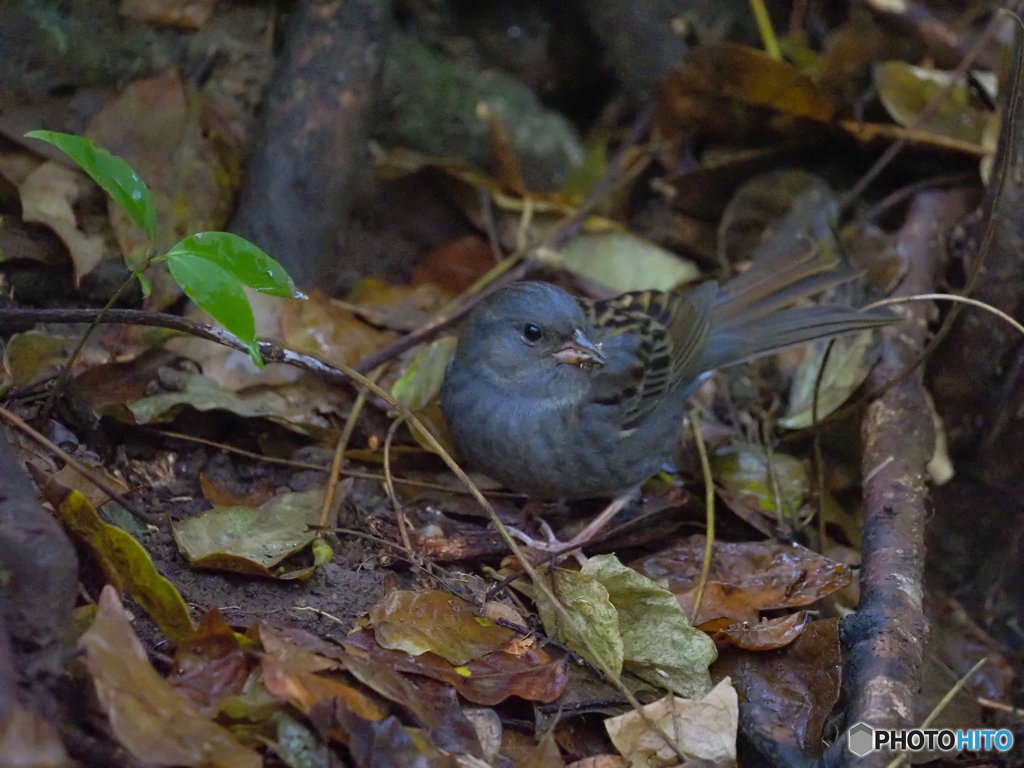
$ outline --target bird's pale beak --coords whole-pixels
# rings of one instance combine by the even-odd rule
[[[605,361],[605,356],[599,346],[590,341],[582,331],[578,329],[574,332],[573,340],[567,343],[553,355],[559,362],[584,367],[591,365],[603,365]]]

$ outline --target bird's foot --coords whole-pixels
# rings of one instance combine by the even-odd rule
[[[508,532],[515,538],[530,548],[546,554],[550,557],[559,557],[573,553],[582,563],[585,559],[579,550],[588,543],[623,509],[638,496],[639,487],[629,490],[619,495],[581,531],[564,543],[558,539],[544,520],[538,520],[547,541],[539,541],[513,528]]]

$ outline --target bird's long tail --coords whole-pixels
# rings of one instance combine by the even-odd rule
[[[706,370],[742,362],[802,342],[891,324],[900,318],[886,310],[866,312],[838,305],[828,305],[785,309],[795,302],[854,279],[858,275],[839,254],[838,247],[830,226],[830,211],[824,205],[811,216],[810,227],[807,218],[788,217],[775,235],[759,250],[751,267],[722,286],[711,308],[709,333],[701,365]]]

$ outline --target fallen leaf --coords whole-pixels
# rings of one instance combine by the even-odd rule
[[[224,620],[218,609],[213,608],[204,615],[193,637],[178,644],[175,650],[174,665],[167,679],[177,690],[203,709],[214,708],[222,699],[241,693],[249,677],[249,663],[237,636]]]
[[[674,696],[669,696],[642,708],[654,720],[684,754],[692,758],[715,764],[732,765],[736,760],[736,740],[739,716],[738,696],[729,678],[725,678],[701,699],[692,700]],[[678,759],[675,753],[664,741],[660,734],[654,732],[637,712],[631,711],[625,714],[605,721],[605,726],[612,741],[623,756],[630,760],[635,768],[657,768],[678,764]]]
[[[804,630],[809,620],[809,615],[805,612],[796,612],[785,616],[762,620],[755,623],[736,623],[714,633],[713,638],[718,647],[734,645],[745,650],[756,651],[776,650],[795,641]]]
[[[70,169],[54,161],[44,163],[24,180],[19,188],[22,210],[22,221],[45,224],[57,234],[67,247],[72,260],[76,285],[100,263],[108,254],[105,240],[101,234],[89,235],[81,232],[73,205],[92,182],[82,172]]]
[[[813,756],[820,755],[823,750],[822,729],[839,696],[842,664],[838,631],[838,618],[809,622],[801,635],[791,644],[777,651],[753,652],[730,649],[723,651],[715,669],[716,675],[728,675],[744,701],[744,732],[753,730],[769,743],[788,742],[779,730],[788,730],[797,741],[791,746]]]
[[[81,493],[67,489],[53,479],[46,476],[30,464],[30,471],[47,499],[57,511],[58,518],[69,531],[86,545],[102,569],[108,582],[125,591],[140,605],[169,639],[177,643],[194,636],[194,628],[188,607],[175,586],[157,571],[149,554],[134,538],[124,531],[103,521],[92,506]]]
[[[788,521],[795,520],[810,489],[805,464],[791,455],[774,452],[769,456],[758,446],[750,444],[729,445],[715,452],[711,458],[711,466],[714,477],[754,508],[769,516],[779,516]],[[781,502],[781,511],[777,510],[777,502]]]
[[[369,616],[377,641],[385,648],[399,650],[415,655],[430,651],[440,656],[457,667],[497,650],[505,650],[516,637],[515,633],[477,614],[476,609],[465,601],[446,592],[435,590],[420,592],[393,590],[369,610]]]
[[[3,358],[7,386],[22,387],[38,382],[60,369],[68,358],[78,339],[74,337],[48,335],[36,330],[30,330],[23,333],[15,334],[8,339],[4,347]]]
[[[708,668],[718,655],[714,645],[707,635],[692,626],[672,593],[634,570],[621,564],[613,554],[590,557],[580,573],[594,578],[607,589],[609,600],[618,612],[618,631],[622,639],[624,668],[651,684],[688,698],[698,697],[707,693],[711,687]]]
[[[145,650],[135,634],[114,588],[108,584],[102,591],[95,620],[78,642],[78,648],[85,653],[84,663],[93,680],[98,697],[118,741],[137,760],[154,765],[235,768],[262,768],[263,762],[258,753],[239,744],[229,732],[203,715],[154,670],[148,660]]]
[[[694,281],[701,277],[700,269],[693,263],[627,232],[609,232],[601,234],[581,235],[562,248],[560,265],[572,272],[608,287],[619,293],[638,290],[651,289],[668,291],[683,283]]]
[[[851,569],[849,565],[832,561],[802,546],[775,541],[745,542],[724,542],[715,540],[708,583],[719,583],[733,591],[740,590],[747,593],[746,600],[764,610],[806,606],[839,590],[851,582]],[[706,537],[697,534],[666,550],[633,563],[634,569],[653,580],[667,584],[668,589],[678,596],[695,588],[701,572]]]
[[[875,63],[873,70],[875,82],[880,100],[893,120],[907,129],[916,123],[920,114],[952,80],[955,73],[914,66],[901,61]],[[990,113],[971,92],[965,80],[960,78],[943,100],[938,109],[918,130],[960,141],[980,144],[984,127]]]
[[[343,647],[364,653],[403,673],[422,675],[452,685],[466,700],[485,706],[494,706],[512,696],[543,703],[550,703],[558,699],[567,684],[566,663],[564,659],[554,659],[541,649],[529,648],[520,653],[496,651],[471,660],[458,668],[431,651],[412,656],[404,651],[384,649],[376,640],[372,632],[364,629],[347,635],[342,642]]]
[[[314,355],[329,363],[350,365],[377,351],[395,338],[395,333],[378,330],[360,320],[353,312],[332,302],[321,291],[312,291],[307,300],[287,300],[280,318],[282,339],[289,348],[296,351]]]
[[[550,583],[552,591],[571,619],[571,623],[566,623],[543,594],[536,589],[535,600],[547,634],[556,637],[570,649],[597,665],[606,667],[617,674],[621,674],[624,658],[623,640],[619,630],[619,614],[611,601],[607,588],[593,576],[560,568],[550,570]],[[600,658],[594,658],[595,652]]]
[[[324,491],[316,489],[300,493],[286,493],[275,496],[258,508],[240,507],[215,508],[175,522],[172,530],[177,546],[193,567],[282,579],[306,578],[313,573],[310,567],[285,572],[278,568],[282,561],[312,544],[317,532],[309,527],[319,525]]]
[[[830,340],[819,340],[808,346],[802,360],[793,377],[786,414],[778,423],[789,429],[802,429],[812,425],[815,416],[820,421],[843,405],[867,378],[880,353],[876,334],[869,330],[854,334],[846,334]],[[830,343],[832,347],[822,372],[822,363]],[[817,387],[817,409],[815,414],[815,392]]]

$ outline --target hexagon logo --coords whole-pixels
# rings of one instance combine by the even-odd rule
[[[873,737],[874,729],[870,726],[863,722],[859,722],[851,727],[848,732],[848,746],[850,751],[855,755],[859,757],[863,757],[874,750],[874,741]]]

